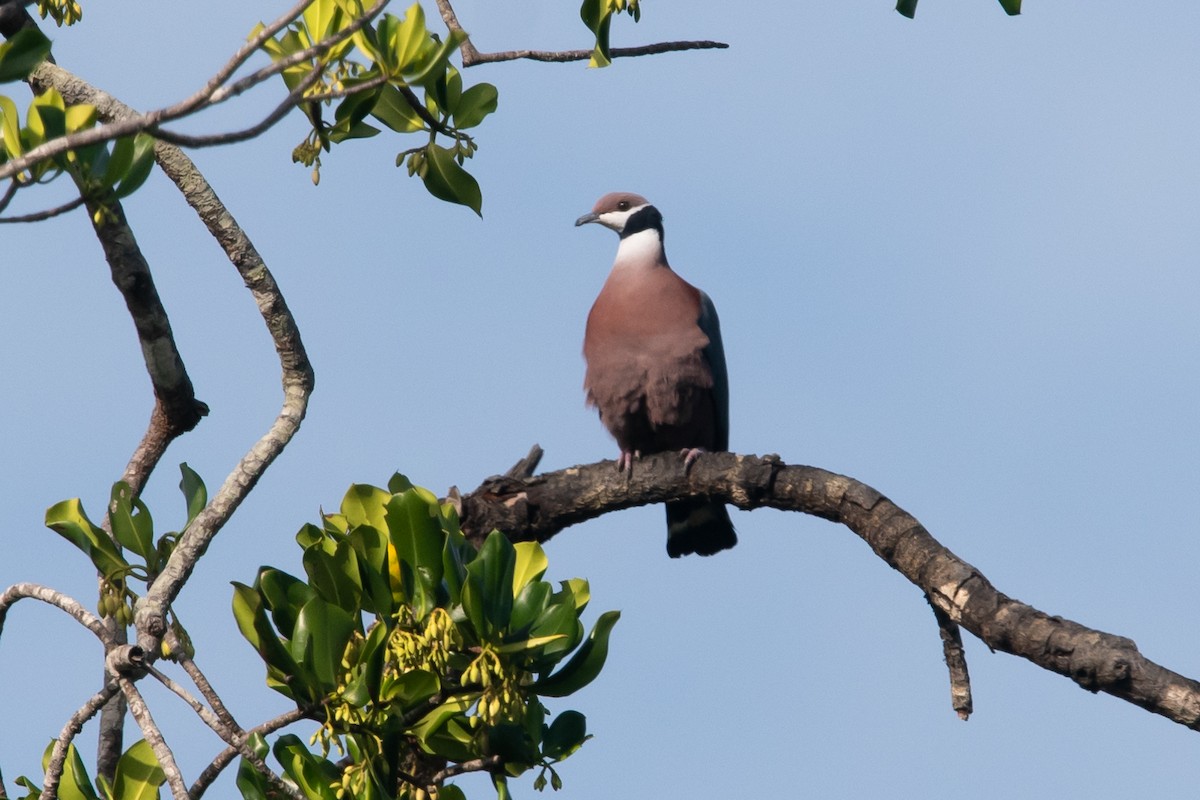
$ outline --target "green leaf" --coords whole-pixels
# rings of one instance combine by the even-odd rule
[[[386,518],[386,507],[391,498],[391,494],[377,487],[364,484],[353,484],[349,489],[343,499],[340,509],[350,526],[369,525],[380,531],[387,531]]]
[[[496,111],[498,104],[498,91],[494,85],[487,83],[480,83],[469,88],[463,93],[454,112],[454,123],[456,128],[461,129],[471,128],[480,124],[487,115]]]
[[[419,3],[414,3],[405,13],[403,21],[391,28],[389,44],[392,56],[391,63],[397,72],[405,72],[413,70],[421,58],[425,45],[431,41],[425,22],[424,12]]]
[[[165,782],[166,777],[149,743],[144,740],[139,740],[118,759],[113,782],[114,797],[124,800],[156,800],[159,796],[158,788]]]
[[[1021,12],[1021,0],[998,0],[1007,14],[1011,16],[1019,15]]]
[[[457,786],[453,784],[446,784],[439,788],[438,795],[438,800],[467,800],[465,793]]]
[[[516,560],[515,562],[512,591],[516,597],[526,585],[541,578],[548,567],[548,560],[543,549],[538,542],[517,542],[514,546]]]
[[[296,735],[287,734],[280,737],[273,746],[273,754],[283,767],[286,774],[293,779],[307,797],[313,800],[336,800],[335,786],[340,787],[340,778],[337,768],[328,760],[318,758],[310,752]]]
[[[200,476],[190,468],[187,462],[180,463],[181,477],[179,487],[184,496],[187,506],[187,520],[189,524],[207,504],[207,491],[204,483]]]
[[[391,559],[389,555],[389,542],[384,533],[371,526],[358,526],[349,533],[347,540],[356,553],[359,573],[363,594],[360,600],[364,610],[375,614],[384,619],[390,619],[395,609],[391,584],[389,579]]]
[[[445,201],[467,206],[481,216],[482,195],[477,181],[457,163],[451,151],[438,145],[431,143],[425,149],[427,169],[423,177],[426,188],[433,196]]]
[[[347,611],[318,597],[313,597],[301,608],[290,644],[290,653],[297,663],[312,673],[325,693],[331,692],[336,688],[341,671],[341,661],[350,637],[355,629],[355,621]]]
[[[22,154],[23,150],[20,139],[20,117],[15,103],[6,96],[0,95],[0,140],[3,140],[4,149],[9,158],[17,158]]]
[[[587,739],[585,716],[577,711],[568,710],[561,713],[549,727],[543,739],[542,748],[542,755],[549,760],[561,760],[566,758],[576,751]]]
[[[142,186],[148,177],[154,165],[155,141],[150,135],[138,133],[135,138],[131,165],[115,188],[115,194],[117,198],[125,198]]]
[[[607,657],[609,635],[620,616],[619,611],[611,611],[601,614],[587,640],[564,666],[559,671],[545,679],[534,683],[532,689],[540,695],[555,697],[567,696],[582,688],[596,678],[603,667]]]
[[[914,19],[918,0],[898,0],[896,7],[896,11],[902,15],[910,19]]]
[[[113,542],[105,532],[93,524],[87,517],[78,498],[74,498],[56,504],[47,510],[45,520],[47,526],[64,537],[88,555],[99,572],[106,577],[110,577],[129,568],[128,562],[121,556]]]
[[[534,581],[525,585],[514,600],[512,614],[510,620],[510,633],[520,633],[533,624],[546,610],[552,591],[551,585],[543,581]]]
[[[122,480],[113,485],[110,497],[109,515],[114,535],[121,545],[145,559],[149,569],[157,571],[157,552],[154,545],[153,522],[148,509],[140,500],[134,499],[132,489]]]
[[[18,30],[11,38],[0,44],[0,83],[23,80],[49,55],[51,48],[51,41],[34,26]]]
[[[332,544],[330,549],[318,544],[306,549],[302,558],[302,562],[311,584],[324,599],[339,606],[350,613],[357,613],[361,608],[362,585],[355,552],[348,541],[342,540]]]
[[[271,627],[259,591],[234,581],[233,612],[240,631],[245,639],[257,650],[268,667],[268,683],[282,693],[298,701],[319,699],[319,693],[314,692],[307,673],[299,670],[295,660]]]
[[[417,620],[424,619],[436,603],[436,588],[442,580],[443,565],[442,561],[443,537],[435,498],[432,504],[422,497],[419,490],[413,489],[392,497],[388,504],[386,513],[389,538],[400,561],[408,566],[415,584],[409,594]]]
[[[57,795],[58,800],[99,800],[92,787],[90,778],[86,767],[74,744],[68,746],[67,756],[64,762]],[[50,743],[43,756],[43,771],[48,766],[54,746],[54,742]]]
[[[270,612],[272,621],[279,632],[289,638],[293,635],[296,619],[300,610],[316,593],[310,585],[287,573],[273,568],[261,568],[254,584]]]
[[[410,733],[423,742],[454,716],[465,713],[480,698],[481,692],[470,692],[453,695],[426,714],[410,729]]]
[[[440,680],[436,674],[427,670],[415,669],[405,672],[397,677],[383,680],[379,693],[379,700],[386,704],[397,704],[403,713],[427,701],[441,690]]]
[[[501,531],[493,531],[486,539],[477,556],[467,567],[467,578],[462,590],[464,608],[479,634],[484,637],[501,632],[507,627],[512,613],[513,601],[512,587],[516,556],[513,546]]]
[[[425,123],[411,104],[401,92],[390,84],[382,87],[370,114],[391,129],[400,133],[407,133],[421,130],[425,127]]]

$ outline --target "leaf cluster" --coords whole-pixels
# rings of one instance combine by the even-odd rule
[[[613,16],[623,12],[629,14],[636,22],[640,21],[640,9],[639,0],[584,0],[580,10],[581,19],[595,37],[595,45],[589,63],[589,67],[605,67],[611,65],[610,29]]]
[[[149,743],[140,739],[124,752],[117,761],[112,782],[98,775],[94,788],[86,766],[73,744],[69,745],[56,796],[62,800],[157,800],[160,786],[166,781],[165,774],[158,762]],[[38,800],[43,790],[26,777],[22,776],[14,781],[29,792],[16,800]],[[54,746],[52,741],[43,755],[43,769],[48,768]]]
[[[123,626],[133,623],[133,605],[139,596],[128,586],[131,579],[147,584],[152,583],[176,545],[181,533],[174,531],[155,536],[153,519],[147,506],[134,495],[130,487],[123,481],[113,485],[107,512],[112,535],[90,520],[79,498],[64,500],[46,509],[45,524],[87,555],[101,577],[98,610],[101,616],[113,618]],[[187,524],[191,522],[207,503],[207,490],[200,476],[184,462],[180,467],[182,475],[179,486],[187,504]],[[177,620],[172,619],[172,627],[191,657],[189,637]],[[164,642],[162,656],[172,655]]]
[[[85,198],[96,200],[99,208],[104,209],[104,203],[125,197],[138,189],[148,177],[153,164],[153,139],[144,133],[133,136],[120,138],[111,143],[98,143],[68,151],[59,156],[40,161],[12,178],[19,187],[50,182],[65,172],[72,174]],[[67,105],[58,91],[52,88],[32,100],[26,112],[23,126],[20,112],[12,98],[0,95],[0,164],[18,158],[46,142],[92,128],[98,122],[95,106],[87,104]],[[50,42],[40,31],[31,28],[21,30],[9,40],[0,44],[0,83],[25,79],[49,54]]]
[[[286,774],[309,798],[421,798],[437,780],[414,775],[410,763],[430,758],[461,765],[487,765],[500,798],[507,797],[507,778],[540,767],[537,787],[561,783],[552,766],[575,752],[588,737],[584,715],[566,710],[551,720],[542,698],[567,696],[591,682],[602,668],[618,612],[603,613],[587,637],[580,619],[590,597],[587,581],[572,578],[555,586],[542,579],[549,563],[539,543],[511,544],[503,534],[494,531],[478,551],[463,538],[454,508],[396,474],[385,488],[352,485],[336,514],[323,514],[321,526],[306,524],[295,537],[303,550],[304,579],[271,567],[261,568],[253,585],[234,584],[233,609],[239,628],[266,663],[268,684],[313,712],[324,723],[313,739],[318,754],[294,736],[281,736],[270,749],[262,739],[251,742],[262,756],[271,750]],[[242,763],[238,782],[245,798],[268,797],[267,780],[247,762]],[[442,786],[438,796],[463,796],[458,787]],[[339,765],[328,758],[331,747],[346,755]]]
[[[399,153],[395,165],[407,164],[408,174],[419,176],[432,196],[468,207],[480,214],[483,200],[477,181],[462,166],[464,160],[473,156],[478,146],[466,131],[478,125],[497,108],[498,92],[492,84],[482,83],[464,89],[461,73],[450,64],[450,58],[467,36],[459,31],[449,31],[444,39],[428,29],[421,5],[413,3],[402,18],[387,14],[345,36],[367,11],[359,0],[314,0],[298,19],[262,46],[276,62],[292,59],[293,63],[280,73],[290,92],[302,92],[302,107],[313,129],[293,152],[293,160],[313,168],[313,183],[319,182],[320,154],[341,141],[375,136],[381,132],[380,125],[400,134],[427,133],[428,143]],[[333,105],[333,121],[327,121],[323,108]],[[324,49],[318,43],[334,41]]]

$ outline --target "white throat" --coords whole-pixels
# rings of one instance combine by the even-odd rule
[[[620,239],[614,266],[620,268],[632,268],[636,269],[651,268],[665,262],[663,255],[663,247],[658,232],[652,229],[647,229]]]

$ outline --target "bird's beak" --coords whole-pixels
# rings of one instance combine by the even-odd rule
[[[593,212],[591,212],[580,217],[576,220],[575,225],[577,227],[587,223],[595,222],[599,222],[599,215]]]

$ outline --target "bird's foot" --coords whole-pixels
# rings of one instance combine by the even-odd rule
[[[691,466],[700,454],[707,452],[704,448],[685,448],[680,451],[680,454],[684,461],[685,474],[690,470]]]
[[[617,460],[617,468],[619,472],[629,471],[631,474],[634,460],[640,459],[640,451],[626,451],[622,450]]]

